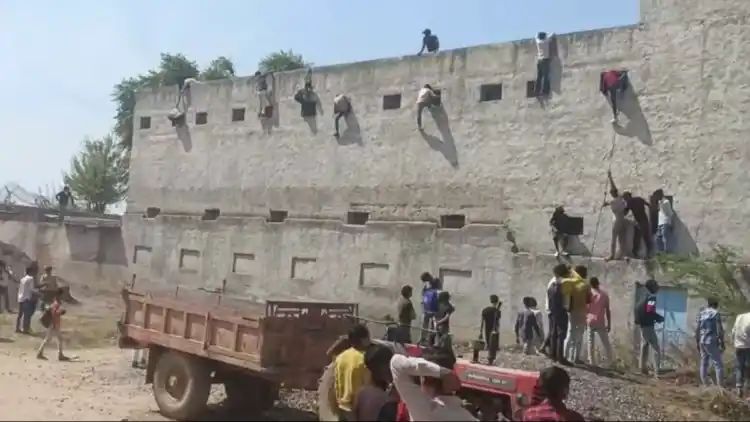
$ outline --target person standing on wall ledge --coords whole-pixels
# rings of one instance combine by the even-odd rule
[[[536,97],[548,96],[550,92],[550,82],[549,78],[550,64],[550,44],[551,40],[554,36],[554,33],[548,36],[546,32],[539,32],[536,37],[537,55],[537,76],[535,84]]]
[[[560,206],[555,209],[549,222],[551,228],[553,233],[553,240],[556,251],[555,256],[558,257],[562,254],[564,256],[570,256],[569,252],[567,251],[568,241],[568,235],[564,232],[565,220],[569,217],[565,212],[564,207]]]
[[[55,197],[58,201],[59,213],[59,218],[62,222],[64,212],[68,207],[69,203],[71,208],[75,206],[74,199],[69,187],[66,184],[61,191],[57,193]]]
[[[612,124],[618,124],[618,114],[617,99],[618,93],[624,93],[628,86],[628,82],[627,71],[609,70],[601,73],[600,84],[600,92],[604,95],[609,97],[609,101],[612,109],[613,117],[611,121]]]
[[[437,94],[429,84],[425,84],[423,88],[419,90],[417,101],[417,124],[420,131],[424,131],[422,124],[422,115],[424,108],[431,108],[438,105],[440,102],[440,95]]]
[[[423,43],[421,49],[417,55],[421,56],[426,49],[428,53],[437,54],[439,50],[439,40],[437,36],[431,33],[431,29],[425,29],[423,32]]]
[[[334,121],[335,125],[335,132],[334,137],[338,138],[340,136],[339,127],[339,120],[343,117],[347,119],[352,110],[351,102],[349,98],[342,94],[338,94],[334,99],[334,109],[335,117]]]
[[[626,215],[629,210],[633,216],[637,226],[636,237],[634,235],[632,252],[634,257],[640,257],[641,240],[645,244],[646,250],[645,259],[651,258],[652,252],[652,246],[651,230],[647,214],[648,203],[641,197],[633,196],[628,190],[621,195],[626,202],[627,206]]]
[[[256,90],[259,100],[258,118],[269,118],[273,116],[272,91],[268,89],[267,74],[263,74],[259,71],[256,71],[254,75],[256,86]]]
[[[673,242],[672,236],[673,230],[673,224],[672,224],[674,213],[671,202],[666,198],[662,189],[657,189],[652,196],[652,203],[654,203],[657,209],[656,242],[656,248],[658,252],[668,254],[672,252]]]
[[[619,193],[612,177],[611,170],[607,173],[610,185],[610,194],[613,198],[608,202],[604,202],[603,207],[609,206],[613,215],[613,221],[610,254],[606,260],[609,261],[626,254],[626,241],[627,223],[625,216],[627,209],[627,203],[623,197]],[[620,255],[616,255],[618,243]]]
[[[311,117],[315,117],[318,112],[323,116],[323,109],[318,95],[314,92],[313,87],[311,82],[306,82],[305,87],[297,91],[294,98],[301,106],[301,116],[304,118]]]

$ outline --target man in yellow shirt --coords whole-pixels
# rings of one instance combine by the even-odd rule
[[[582,265],[578,265],[571,272],[569,278],[563,279],[562,284],[562,291],[569,315],[569,326],[568,333],[565,343],[565,356],[569,361],[578,363],[582,362],[581,358],[581,354],[583,347],[583,338],[586,327],[586,319],[588,304],[590,301],[590,288],[586,280],[587,276],[587,268]]]
[[[360,323],[350,329],[348,336],[350,347],[338,355],[334,361],[335,371],[335,397],[340,419],[351,421],[355,420],[353,412],[355,405],[354,401],[360,389],[370,382],[371,375],[365,364],[364,354],[370,343],[370,336],[368,328]]]

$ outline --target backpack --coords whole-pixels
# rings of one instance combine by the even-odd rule
[[[437,289],[429,288],[424,290],[422,299],[422,303],[425,311],[430,312],[436,313],[438,310],[438,293]]]

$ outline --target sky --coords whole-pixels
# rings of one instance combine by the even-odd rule
[[[258,61],[269,52],[290,48],[318,66],[417,53],[421,45],[421,31],[429,27],[440,38],[441,50],[534,37],[539,30],[562,33],[637,23],[639,19],[638,0],[472,0],[464,1],[432,0],[339,0],[281,0],[267,1],[245,0],[179,1],[153,0],[0,0],[0,146],[0,183],[17,182],[33,193],[48,186],[60,187],[63,174],[85,137],[99,137],[111,132],[115,107],[111,97],[112,87],[123,78],[139,74],[157,66],[160,52],[182,53],[204,67],[215,57],[223,55],[233,60],[238,75],[250,75],[255,71]]]

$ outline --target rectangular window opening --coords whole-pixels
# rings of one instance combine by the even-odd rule
[[[140,117],[140,129],[149,129],[151,126],[151,117],[147,116],[142,116],[144,117]]]
[[[251,274],[252,270],[253,261],[255,261],[255,255],[246,253],[234,253],[232,267],[232,272],[240,274]]]
[[[369,212],[351,211],[347,213],[347,224],[356,225],[365,225],[369,219]]]
[[[152,251],[152,248],[148,246],[136,245],[134,248],[133,261],[132,259],[133,264],[139,263],[139,262],[143,263],[148,256],[149,258]]]
[[[220,209],[218,208],[212,208],[208,209],[205,209],[203,215],[201,219],[205,221],[210,221],[217,220],[220,215]]]
[[[144,217],[145,218],[155,218],[159,215],[161,211],[160,208],[156,207],[148,207],[145,212]]]
[[[480,86],[480,102],[497,101],[502,100],[502,84],[485,84]]]
[[[180,249],[179,269],[187,271],[198,271],[199,267],[200,256],[200,252],[198,250],[186,249]]]
[[[267,222],[274,223],[283,223],[286,219],[288,215],[288,211],[284,210],[270,210],[270,214],[268,220],[267,218]]]
[[[452,214],[450,215],[444,215],[440,216],[440,227],[450,229],[458,229],[463,228],[466,224],[466,220],[465,215],[459,214]]]
[[[232,120],[233,122],[240,121],[244,121],[245,119],[245,108],[233,108],[232,111]]]
[[[532,81],[527,81],[526,88],[526,97],[528,98],[532,98],[536,97],[536,81],[534,80],[530,80]]]
[[[207,124],[207,119],[208,113],[206,112],[197,112],[195,116],[195,124],[198,125],[202,125]]]
[[[398,109],[401,107],[401,94],[393,94],[389,95],[383,95],[383,110],[387,110]]]

